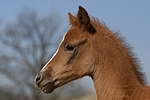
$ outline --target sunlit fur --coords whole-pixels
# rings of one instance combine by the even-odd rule
[[[57,88],[69,82],[85,76],[90,76],[93,81],[98,100],[150,100],[150,89],[147,85],[144,74],[141,71],[140,65],[138,60],[135,55],[132,51],[131,47],[125,42],[124,38],[117,33],[118,32],[114,33],[107,28],[105,24],[100,22],[97,18],[90,18],[84,8],[80,6],[79,8],[78,15],[74,16],[70,13],[68,13],[70,21],[71,27],[66,34],[58,49],[57,53],[55,55],[45,66],[45,67],[39,72],[43,74],[46,70],[51,69],[50,75],[44,77],[50,77],[46,79],[54,80],[54,87]],[[76,48],[72,51],[67,51],[65,46],[69,44]]]

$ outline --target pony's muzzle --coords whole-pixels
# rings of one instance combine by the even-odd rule
[[[47,78],[51,76],[50,73],[51,72],[48,68],[47,70],[39,72],[36,76],[35,79],[35,86],[36,88],[41,90],[46,93],[51,93],[54,89],[54,81],[53,80],[49,78]]]

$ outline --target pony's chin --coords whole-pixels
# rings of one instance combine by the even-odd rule
[[[42,91],[47,94],[53,92],[55,88],[54,85],[55,84],[49,83],[47,84],[43,87],[42,86]]]

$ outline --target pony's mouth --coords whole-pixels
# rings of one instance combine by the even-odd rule
[[[49,93],[53,92],[55,88],[55,87],[53,82],[48,82],[48,83],[44,85],[41,89],[43,92],[48,94]]]

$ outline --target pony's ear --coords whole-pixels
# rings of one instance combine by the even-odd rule
[[[97,31],[96,30],[90,22],[90,18],[87,12],[83,7],[79,6],[78,15],[78,20],[80,24],[81,28],[82,27],[87,31],[92,34],[93,34]]]
[[[78,24],[78,19],[69,12],[68,14],[71,26],[72,24],[73,26]]]

